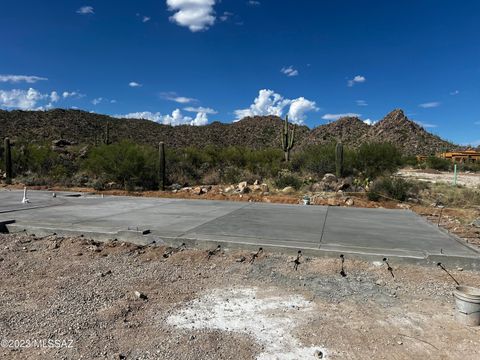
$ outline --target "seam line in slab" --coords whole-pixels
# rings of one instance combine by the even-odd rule
[[[322,228],[321,235],[319,240],[319,244],[318,247],[319,249],[322,243],[323,238],[326,225],[328,214],[330,206],[327,206],[326,213],[325,212],[325,217]]]

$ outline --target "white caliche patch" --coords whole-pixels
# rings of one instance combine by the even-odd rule
[[[167,0],[166,2],[168,9],[174,13],[170,18],[171,21],[176,23],[181,26],[188,27],[192,32],[196,32],[206,30],[215,23],[216,18],[214,8],[215,0]]]
[[[208,329],[235,332],[250,335],[262,346],[264,351],[257,356],[257,360],[277,360],[318,359],[315,354],[317,350],[322,351],[324,359],[326,354],[324,349],[320,347],[303,347],[300,343],[292,334],[293,329],[308,317],[309,313],[313,310],[313,303],[298,295],[274,296],[267,293],[261,294],[257,288],[242,288],[238,289],[216,289],[198,299],[193,300],[180,310],[167,319],[168,324],[185,329],[196,330]]]
[[[294,99],[288,99],[272,90],[266,89],[262,89],[252,103],[249,108],[235,110],[234,112],[236,116],[236,121],[248,116],[256,116],[273,115],[281,117],[285,109],[288,107],[288,115],[291,121],[298,124],[303,124],[307,112],[315,111],[319,110],[315,102],[302,97]]]

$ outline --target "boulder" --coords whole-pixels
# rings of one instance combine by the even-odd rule
[[[334,174],[328,173],[326,174],[325,174],[322,180],[323,182],[328,183],[337,182],[337,178]]]
[[[288,194],[295,192],[295,189],[293,187],[289,186],[286,187],[281,190],[283,192],[281,193]]]
[[[203,190],[203,188],[201,187],[195,187],[194,189],[193,187],[192,193],[196,195],[200,195],[204,193]]]
[[[348,197],[344,200],[346,201],[344,202],[346,206],[353,206],[354,204],[354,199]]]
[[[242,191],[244,189],[248,187],[248,183],[245,181],[241,182],[238,185],[238,190]]]

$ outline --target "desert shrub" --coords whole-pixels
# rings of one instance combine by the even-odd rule
[[[237,167],[233,166],[228,166],[222,170],[221,182],[227,184],[233,184],[238,183],[243,180],[241,180],[242,172]]]
[[[480,188],[471,188],[460,186],[453,186],[452,184],[442,183],[436,183],[431,185],[431,187],[428,192],[429,200],[434,201],[438,200],[447,206],[457,207],[480,206]]]
[[[404,179],[395,177],[384,177],[376,179],[370,187],[367,195],[370,200],[374,201],[378,201],[382,197],[396,200],[401,201],[405,201],[408,197],[413,187],[412,183]]]
[[[356,168],[362,172],[365,177],[372,179],[374,179],[380,176],[390,174],[396,171],[402,164],[401,152],[393,145],[389,143],[364,143],[359,147],[356,158]]]
[[[151,189],[157,186],[156,160],[158,157],[157,153],[153,147],[141,146],[126,141],[109,145],[102,145],[93,149],[89,152],[88,157],[83,165],[85,170],[95,176],[104,178],[107,182],[112,181],[122,185],[126,190],[131,190],[136,186],[140,186]]]
[[[403,166],[406,166],[417,167],[418,163],[417,157],[415,156],[403,156],[401,161]]]
[[[300,189],[303,184],[302,180],[296,175],[289,172],[280,172],[274,181],[274,184],[277,188],[282,189],[286,187],[290,186],[297,190]]]
[[[336,143],[332,143],[328,145],[315,145],[309,146],[293,155],[292,160],[291,169],[296,172],[307,174],[313,174],[321,177],[326,173],[335,173],[336,168],[335,159],[335,153]],[[344,176],[352,175],[354,172],[354,165],[356,156],[355,152],[345,147],[344,150]]]
[[[426,159],[425,164],[426,164],[426,168],[443,171],[447,171],[451,169],[452,164],[449,160],[441,158],[435,156],[431,156]]]

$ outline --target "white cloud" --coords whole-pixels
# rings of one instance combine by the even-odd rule
[[[220,19],[220,20],[224,22],[230,19],[234,14],[230,12],[226,11],[219,17]]]
[[[341,118],[346,117],[361,117],[361,114],[353,113],[343,113],[339,114],[324,114],[326,115],[322,116],[322,119],[330,121],[335,121]]]
[[[85,95],[80,93],[76,91],[71,92],[65,91],[62,94],[62,96],[64,99],[72,97],[80,98],[85,97]]]
[[[246,2],[248,3],[247,4],[251,6],[260,6],[261,4],[261,2],[259,1],[254,0],[250,0]]]
[[[424,123],[419,121],[415,121],[417,124],[425,128],[436,128],[437,126],[438,125],[428,123]]]
[[[185,104],[195,102],[199,101],[198,100],[194,98],[190,98],[182,96],[177,95],[175,92],[162,92],[164,93],[160,93],[160,97],[164,99],[176,102],[181,104]]]
[[[143,85],[137,82],[133,81],[128,84],[130,87],[140,87]]]
[[[94,14],[94,8],[91,6],[81,6],[76,12],[76,13],[84,15],[89,14]]]
[[[188,27],[192,32],[196,32],[206,30],[215,23],[215,12],[213,8],[215,4],[215,0],[167,0],[166,2],[168,9],[174,13],[170,18],[171,21],[176,23],[180,26]]]
[[[51,100],[51,95],[57,92],[52,92],[52,94],[43,94],[32,88],[27,89],[29,90],[25,90],[15,89],[6,91],[4,90],[0,90],[0,107],[11,109],[32,110],[36,109],[40,109],[43,107],[38,107],[38,102]]]
[[[455,91],[450,92],[450,95],[454,96],[459,94],[461,92],[459,90],[455,90]]]
[[[103,102],[104,98],[100,97],[94,99],[90,102],[94,105],[97,105]]]
[[[288,66],[290,67],[283,67],[280,71],[287,76],[290,77],[298,76],[299,74],[298,70],[294,69],[293,66]]]
[[[145,16],[143,16],[142,21],[144,23],[145,23],[151,20],[151,17]]]
[[[366,81],[366,78],[364,76],[360,75],[356,75],[353,79],[348,80],[348,83],[347,83],[349,87],[353,87],[356,83],[362,83]]]
[[[374,121],[368,118],[362,121],[368,125],[372,125],[376,124],[376,121]]]
[[[472,141],[468,143],[464,143],[461,145],[468,146],[479,147],[480,145],[480,140],[475,140],[473,141]]]
[[[58,102],[60,99],[60,97],[56,91],[52,91],[50,95],[50,101],[54,103],[54,102]]]
[[[306,99],[302,97],[295,99],[286,99],[281,95],[272,90],[262,89],[249,108],[236,110],[235,113],[237,121],[247,116],[268,115],[282,116],[285,108],[289,106],[288,114],[292,122],[300,124],[305,120],[305,113],[312,111],[318,111],[315,102]]]
[[[185,125],[200,126],[208,124],[208,115],[204,112],[198,112],[194,118],[189,116],[185,116],[181,113],[180,109],[176,109],[171,114],[163,115],[158,112],[154,113],[146,111],[147,112],[141,112],[131,113],[123,115],[115,115],[115,117],[120,118],[144,119],[154,121],[166,125],[178,126],[179,125]]]
[[[29,83],[35,83],[39,81],[44,81],[48,80],[47,78],[36,76],[18,75],[14,75],[8,74],[10,75],[0,75],[0,83],[7,83],[5,82],[14,83],[24,82]]]
[[[368,103],[364,100],[356,100],[356,104],[359,106],[368,106]]]
[[[476,125],[480,125],[480,121],[477,121],[473,123]]]
[[[434,108],[440,106],[441,103],[439,102],[429,102],[421,104],[420,103],[419,107],[424,108]]]
[[[218,114],[218,111],[215,110],[211,108],[206,107],[208,108],[203,107],[199,106],[201,107],[186,107],[182,110],[184,110],[188,112],[197,112],[195,113],[201,112],[207,114]]]

